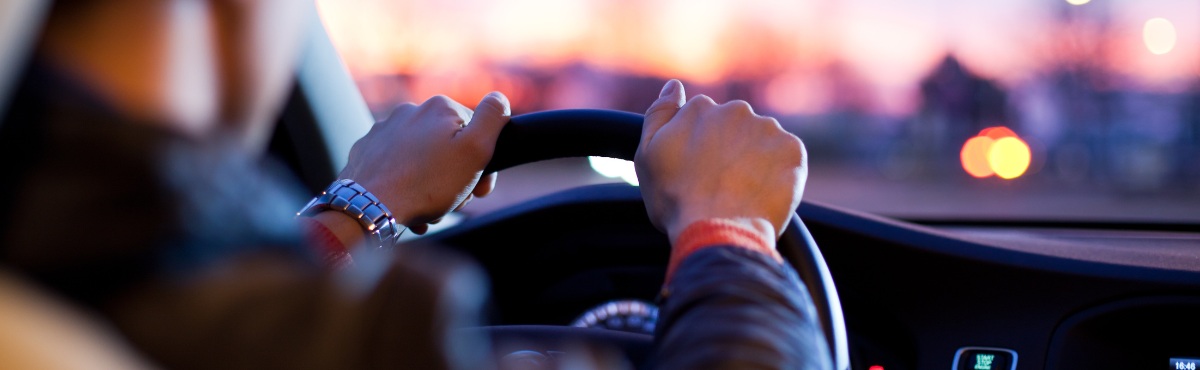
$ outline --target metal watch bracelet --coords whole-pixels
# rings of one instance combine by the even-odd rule
[[[363,228],[372,242],[378,242],[378,246],[382,247],[395,245],[405,228],[398,224],[390,210],[383,205],[379,199],[360,185],[349,179],[341,179],[334,182],[319,195],[315,197],[297,213],[297,216],[311,216],[326,210],[338,211],[356,220]]]

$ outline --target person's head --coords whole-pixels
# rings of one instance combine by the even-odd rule
[[[231,133],[250,148],[261,148],[270,132],[270,127],[289,90],[307,26],[314,16],[314,5],[308,1],[282,0],[59,0],[52,8],[38,52],[41,57],[71,76],[76,77],[120,113],[140,122],[153,122],[192,136],[203,137],[223,132]]]

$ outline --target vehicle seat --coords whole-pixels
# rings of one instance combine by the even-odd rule
[[[110,328],[104,325],[97,319],[44,292],[10,272],[0,269],[0,360],[0,367],[14,369],[46,370],[97,369],[145,369],[152,368],[138,355]]]

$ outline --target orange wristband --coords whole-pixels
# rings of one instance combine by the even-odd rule
[[[758,231],[726,219],[715,218],[698,221],[691,224],[679,235],[673,248],[667,272],[666,282],[670,282],[674,272],[682,261],[692,253],[703,248],[715,246],[735,246],[759,252],[767,255],[779,262],[783,261],[779,253],[772,246],[773,236],[765,235]]]

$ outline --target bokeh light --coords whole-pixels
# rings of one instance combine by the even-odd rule
[[[986,178],[994,175],[1003,179],[1014,179],[1023,175],[1030,166],[1032,157],[1030,148],[1015,132],[1006,127],[998,126],[984,129],[978,135],[967,140],[960,153],[960,158],[963,169],[971,176],[977,178]]]
[[[1073,5],[1082,5],[1086,4],[1090,2],[1090,0],[1067,0],[1067,2]]]
[[[628,183],[635,186],[639,185],[635,169],[633,162],[626,160],[604,157],[597,157],[593,156],[588,158],[590,165],[594,171],[608,178],[619,178]]]
[[[1027,144],[1018,138],[1014,137],[1006,137],[995,141],[991,146],[987,154],[987,161],[990,167],[998,177],[1005,179],[1014,179],[1021,176],[1029,167],[1031,160],[1031,154],[1030,149]]]
[[[963,147],[960,155],[962,164],[967,173],[976,178],[986,178],[994,174],[987,159],[988,153],[994,141],[992,138],[985,136],[977,136],[969,139]]]
[[[1143,28],[1143,40],[1148,50],[1152,53],[1158,55],[1169,53],[1175,46],[1177,39],[1176,29],[1171,22],[1163,18],[1152,18],[1146,22]]]
[[[1000,126],[995,127],[990,127],[982,130],[979,136],[985,136],[990,138],[994,140],[998,140],[1005,137],[1017,137],[1016,133],[1006,127]]]

